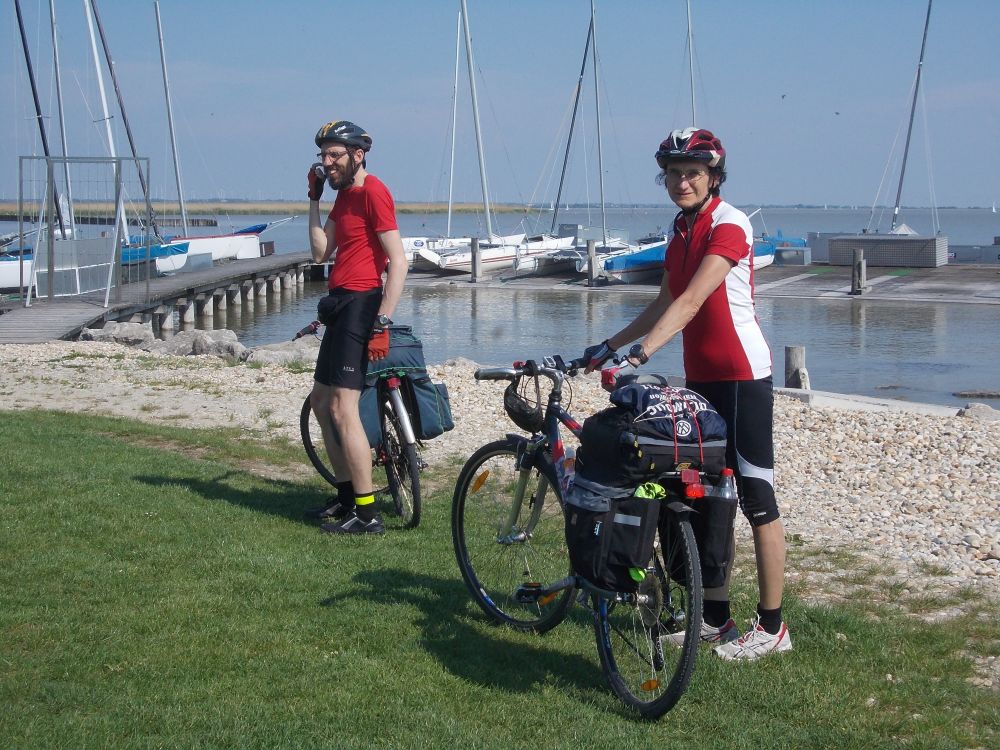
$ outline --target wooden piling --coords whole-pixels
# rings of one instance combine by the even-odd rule
[[[472,268],[469,282],[476,283],[482,280],[482,273],[479,243],[479,238],[472,237],[471,242]]]
[[[805,362],[805,346],[785,346],[785,387],[803,389],[810,389],[808,373]]]

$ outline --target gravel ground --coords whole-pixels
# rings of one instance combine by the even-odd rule
[[[777,395],[775,415],[776,478],[779,502],[788,534],[798,544],[820,548],[842,547],[863,556],[887,557],[903,577],[935,571],[935,583],[945,586],[977,585],[992,595],[1000,593],[1000,422],[970,417],[944,417],[905,412],[871,412],[812,407]],[[229,364],[215,356],[168,356],[103,342],[50,342],[42,345],[0,345],[2,409],[40,408],[125,416],[147,421],[199,427],[234,426],[263,436],[280,435],[297,442],[299,408],[311,385],[311,372],[296,372],[280,365]],[[433,465],[450,455],[467,456],[474,447],[514,429],[501,410],[502,383],[477,383],[472,376],[476,364],[465,359],[429,367],[433,379],[447,383],[457,429],[429,443],[423,456]],[[570,410],[580,418],[608,405],[595,376],[575,379]],[[749,538],[745,524],[740,523],[740,537]]]

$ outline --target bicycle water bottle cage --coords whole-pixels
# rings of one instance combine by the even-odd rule
[[[519,376],[505,389],[503,401],[505,411],[510,419],[520,428],[530,433],[540,432],[544,425],[544,417],[540,400],[540,389],[537,375],[532,378],[535,392],[533,402],[524,397],[522,384],[523,376]]]

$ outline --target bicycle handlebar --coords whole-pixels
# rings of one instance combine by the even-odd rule
[[[322,324],[319,320],[315,320],[297,332],[293,338],[293,341],[307,335],[315,335]]]
[[[586,360],[581,358],[565,362],[560,355],[545,356],[541,363],[531,360],[520,362],[515,362],[512,367],[498,367],[480,368],[476,370],[474,375],[477,380],[513,380],[522,376],[544,376],[554,380],[565,375],[574,376],[586,365]]]

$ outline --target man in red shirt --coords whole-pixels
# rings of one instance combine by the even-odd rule
[[[309,170],[310,221],[309,225],[311,252],[316,263],[334,262],[329,275],[329,295],[320,302],[319,314],[326,327],[317,361],[311,405],[323,432],[324,442],[337,479],[337,495],[329,505],[309,511],[307,515],[327,522],[320,527],[324,532],[340,534],[384,533],[384,524],[374,508],[371,452],[359,414],[359,402],[369,361],[385,358],[389,347],[388,324],[403,290],[407,268],[391,193],[377,177],[366,172],[366,155],[372,144],[371,136],[352,122],[341,120],[325,124],[316,135],[319,162]],[[319,201],[326,183],[339,192],[325,223],[321,223]]]
[[[686,386],[706,398],[727,421],[727,462],[735,471],[739,483],[741,508],[752,528],[759,592],[757,611],[750,630],[741,636],[730,614],[728,574],[722,587],[705,590],[704,621],[700,639],[715,646],[715,653],[726,660],[750,660],[793,648],[781,611],[785,557],[784,531],[775,497],[773,477],[773,402],[770,352],[756,316],[753,299],[752,232],[748,216],[720,198],[720,185],[726,180],[725,151],[719,139],[708,130],[693,128],[672,131],[656,153],[661,179],[678,211],[665,261],[665,271],[657,298],[621,331],[585,351],[589,371],[608,360],[617,348],[641,338],[629,351],[629,361],[638,366],[682,331]]]

